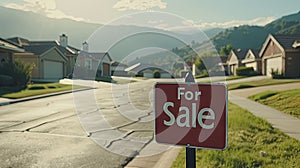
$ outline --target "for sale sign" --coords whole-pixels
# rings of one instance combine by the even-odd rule
[[[202,148],[225,149],[227,144],[227,89],[225,85],[221,84],[203,84],[181,83],[157,83],[155,86],[155,95],[154,99],[155,103],[155,140],[160,143],[198,147]]]

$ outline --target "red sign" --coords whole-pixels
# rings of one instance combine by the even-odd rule
[[[200,84],[178,83],[157,83],[155,86],[155,140],[160,143],[198,147],[202,148],[225,149],[227,145],[227,89],[225,85],[221,84]]]

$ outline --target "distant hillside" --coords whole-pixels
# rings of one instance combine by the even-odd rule
[[[59,35],[63,33],[67,34],[69,37],[69,41],[72,46],[80,47],[83,42],[99,27],[102,25],[98,24],[94,24],[82,22],[79,22],[67,19],[53,19],[36,14],[32,12],[28,12],[0,7],[0,21],[1,25],[0,30],[0,37],[5,38],[15,37],[18,36],[26,38],[33,40],[53,40],[58,39]]]
[[[87,40],[97,29],[102,27],[104,25],[83,22],[79,22],[68,19],[52,19],[32,12],[28,12],[0,7],[0,21],[1,25],[0,30],[0,38],[9,38],[18,36],[32,40],[58,40],[60,34],[64,33],[68,35],[70,45],[71,45],[80,49],[83,42]],[[109,47],[115,40],[131,33],[146,31],[155,32],[163,34],[167,34],[171,37],[154,35],[150,36],[149,35],[141,36],[136,36],[128,38],[121,43],[116,44],[116,46],[112,47],[109,51],[114,60],[121,60],[126,56],[135,50],[145,47],[158,47],[170,50],[173,48],[187,45],[175,39],[178,38],[188,43],[194,42],[199,43],[203,41],[195,41],[197,37],[201,36],[201,32],[183,32],[172,32],[146,27],[128,26],[105,26],[105,32],[97,41],[97,50],[103,51]],[[211,37],[220,32],[222,29],[211,29],[207,31],[207,35]]]
[[[247,26],[247,25],[231,28],[224,31],[223,31],[212,38],[212,40],[217,49],[219,49],[223,46],[229,44],[230,44],[235,48],[248,48],[259,49],[267,36],[269,33],[278,34],[300,34],[300,12],[298,13],[285,16],[272,22],[263,27],[257,26]]]

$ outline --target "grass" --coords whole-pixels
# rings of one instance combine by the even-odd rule
[[[226,76],[226,81],[240,79],[249,77],[247,76]]]
[[[228,147],[223,151],[199,149],[196,150],[197,167],[207,167],[209,168],[220,167],[232,168],[241,167],[296,167],[300,165],[300,142],[284,134],[267,122],[253,115],[249,112],[233,104],[229,103],[228,143]],[[177,158],[173,163],[172,168],[178,168],[185,167],[185,148],[179,154]]]
[[[19,88],[15,87],[9,88],[11,87],[4,87],[0,89],[0,97],[14,99],[22,98],[39,95],[58,92],[70,90],[74,89],[72,85],[68,85],[56,83],[47,83],[45,84],[31,84],[24,88]],[[79,88],[79,86],[74,86],[74,88]]]
[[[229,84],[228,86],[228,90],[240,89],[247,88],[257,87],[262,86],[275,85],[280,84],[284,84],[291,83],[300,82],[300,80],[298,79],[264,79],[262,80],[255,81],[249,82],[245,82],[233,84]]]
[[[300,118],[300,89],[295,89],[297,90],[291,90],[279,92],[272,91],[268,91],[256,94],[249,97],[251,99],[258,102],[272,107],[287,114],[291,115],[295,117]]]

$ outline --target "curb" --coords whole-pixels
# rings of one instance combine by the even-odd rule
[[[131,160],[125,167],[126,168],[169,168],[173,165],[172,164],[176,159],[179,153],[182,149],[182,147],[174,146],[169,149],[168,150],[161,153],[149,156],[142,156],[142,157],[138,155]]]
[[[18,103],[34,100],[44,98],[55,96],[66,94],[82,91],[84,91],[93,89],[95,88],[85,88],[83,89],[78,89],[66,91],[59,92],[46,94],[40,95],[29,97],[17,99],[10,99],[9,101],[5,102],[0,102],[0,106],[2,106]]]

